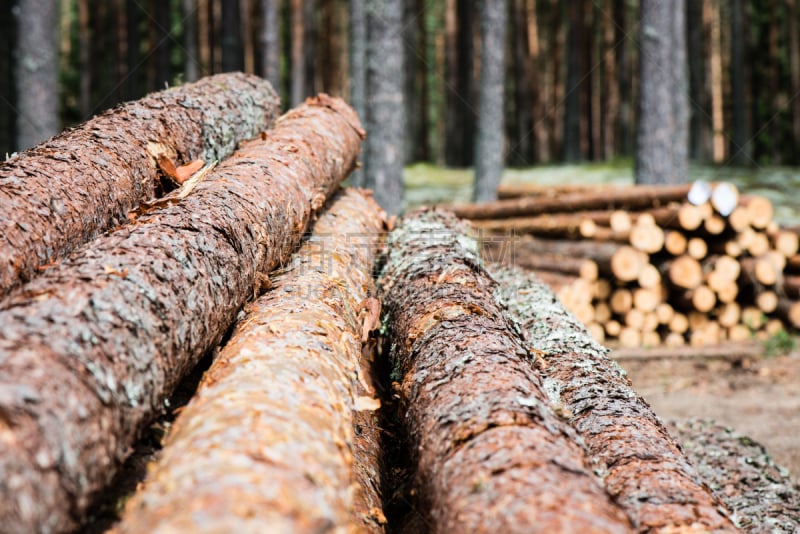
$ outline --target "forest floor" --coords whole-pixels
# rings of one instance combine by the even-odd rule
[[[740,365],[718,360],[693,361],[664,359],[644,362],[632,361],[620,362],[631,378],[635,390],[648,401],[656,413],[665,421],[681,421],[692,418],[714,421],[754,440],[764,446],[776,464],[788,469],[795,481],[800,480],[800,351],[796,350],[788,355],[772,357],[763,357]]]

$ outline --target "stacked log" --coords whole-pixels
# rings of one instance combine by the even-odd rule
[[[285,114],[264,138],[250,141],[201,180],[192,180],[136,221],[90,243],[0,303],[0,373],[3,377],[0,399],[2,435],[0,451],[0,523],[21,532],[64,531],[75,527],[104,486],[109,482],[143,426],[163,409],[165,400],[184,374],[221,340],[242,305],[269,282],[262,274],[286,262],[314,213],[354,166],[363,134],[354,111],[340,100],[322,95]]]
[[[451,215],[441,212],[421,212],[408,215],[389,237],[387,262],[380,281],[393,368],[401,405],[401,417],[407,431],[416,472],[416,509],[424,515],[432,532],[559,532],[563,531],[632,532],[629,521],[599,483],[574,431],[549,404],[546,385],[537,373],[519,331],[510,323],[492,295],[497,285],[482,266],[476,241],[467,237],[467,229]]]
[[[85,242],[127,220],[128,213],[145,201],[155,198],[169,186],[166,179],[182,181],[181,165],[210,163],[228,157],[241,141],[254,137],[271,125],[280,112],[279,98],[269,83],[255,76],[238,73],[210,76],[198,82],[156,93],[106,112],[33,148],[12,157],[0,165],[0,273],[0,297],[4,296]]]
[[[362,344],[379,321],[380,306],[374,296],[372,272],[383,220],[379,206],[361,191],[349,190],[336,197],[314,225],[312,234],[280,274],[271,279],[271,288],[265,295],[248,305],[233,334],[204,376],[197,392],[173,424],[157,464],[150,470],[144,484],[128,503],[117,533],[184,532],[256,532],[265,528],[285,532],[337,531],[382,532],[384,519],[376,486],[380,484],[378,462],[379,442],[373,438],[361,444],[364,452],[356,463],[356,412],[373,412],[380,404],[374,391],[359,393],[360,384],[372,369],[360,367]]]
[[[696,184],[665,187],[629,187],[565,192],[559,196],[524,196],[485,204],[461,207],[456,212],[475,219],[474,223],[482,233],[488,259],[531,269],[552,285],[564,304],[584,323],[597,341],[615,342],[625,347],[689,344],[699,346],[746,339],[754,335],[762,339],[774,334],[780,319],[787,327],[800,328],[800,284],[795,276],[800,274],[797,233],[780,227],[772,220],[772,205],[765,197],[740,195],[734,186],[727,184]]]
[[[563,307],[547,285],[520,269],[495,266],[490,270],[498,283],[496,297],[518,323],[526,330],[529,346],[538,351],[546,363],[543,369],[551,403],[563,407],[595,462],[595,467],[612,497],[627,513],[638,531],[675,532],[686,530],[709,532],[736,531],[728,512],[711,492],[645,400],[634,391],[623,370],[606,356],[607,351],[591,339],[589,332]]]

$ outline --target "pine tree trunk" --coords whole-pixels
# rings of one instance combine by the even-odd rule
[[[566,163],[573,163],[582,160],[581,147],[581,129],[580,125],[581,117],[581,62],[580,58],[583,45],[583,8],[584,4],[583,0],[573,0],[567,5],[568,13],[567,70],[564,103],[564,127],[563,156]]]
[[[477,243],[467,236],[467,227],[445,212],[422,212],[405,218],[389,237],[390,254],[381,279],[391,361],[399,384],[400,410],[417,473],[412,495],[416,495],[415,510],[423,515],[431,532],[546,532],[630,532],[628,519],[601,488],[571,428],[550,409],[547,392],[530,359],[537,357],[525,350],[523,341],[493,297],[496,285],[479,261]]]
[[[369,376],[373,370],[361,366],[362,342],[369,329],[379,323],[379,310],[374,306],[372,272],[382,225],[381,209],[361,191],[349,190],[337,196],[314,224],[311,236],[295,254],[285,271],[271,279],[271,291],[245,307],[246,315],[238,321],[234,333],[205,374],[196,394],[172,424],[165,446],[142,488],[129,500],[118,533],[226,531],[231,533],[261,530],[300,532],[318,529],[333,531],[382,532],[379,500],[373,488],[380,486],[380,479],[358,480],[359,471],[378,472],[378,466],[358,463],[355,424],[359,410],[374,410],[374,406],[358,404],[373,400],[375,393],[359,395],[360,377]],[[368,443],[373,461],[378,459],[379,442]],[[356,493],[371,494],[357,501]]]
[[[138,0],[126,0],[126,33],[127,47],[126,60],[128,72],[125,82],[124,99],[128,101],[138,98],[142,95],[141,84],[141,77],[140,52],[139,47],[141,39],[141,34],[139,30],[141,18],[141,9]],[[84,120],[88,118],[88,115],[83,115]],[[81,71],[81,81],[83,78],[83,71]],[[81,88],[81,96],[84,92]]]
[[[367,23],[366,0],[349,0],[349,58],[350,80],[350,102],[359,117],[366,121],[367,50]],[[361,187],[365,186],[366,182],[363,169],[358,169],[353,173],[352,180],[353,185]]]
[[[17,43],[16,34],[16,21],[14,16],[2,16],[0,20],[0,47],[13,53],[0,54],[0,158],[5,159],[6,155],[14,152],[17,146],[15,142],[16,132],[16,111],[17,107],[16,98],[16,82],[14,74],[13,58],[16,54],[15,48]]]
[[[636,394],[626,376],[605,354],[605,349],[593,341],[582,325],[564,309],[547,286],[515,268],[495,268],[492,274],[500,283],[497,297],[514,319],[527,330],[530,346],[546,353],[547,363],[544,373],[556,394],[550,400],[567,410],[571,424],[578,432],[596,464],[608,492],[633,521],[637,531],[673,531],[698,528],[709,531],[735,531],[729,513],[701,480],[696,471],[643,398]]]
[[[404,81],[402,31],[402,3],[394,0],[378,0],[367,3],[368,26],[367,71],[367,91],[366,128],[368,132],[364,161],[366,184],[375,191],[375,199],[390,214],[398,213],[402,208],[403,190],[403,141],[405,130],[403,95]]]
[[[184,61],[184,77],[187,82],[193,82],[197,80],[199,76],[198,33],[198,28],[197,15],[198,9],[197,0],[182,0],[183,31]]]
[[[261,76],[268,80],[277,91],[281,86],[280,79],[280,58],[281,54],[279,24],[279,8],[280,0],[261,0],[262,16],[262,26],[260,35],[261,55],[262,61],[260,71]]]
[[[232,153],[239,141],[253,137],[271,124],[280,111],[277,96],[266,82],[242,75],[227,75],[213,78],[152,95],[101,115],[80,126],[13,158],[0,168],[0,297],[33,277],[37,271],[65,256],[81,244],[127,219],[128,212],[159,193],[163,176],[157,165],[155,151],[165,150],[179,164],[200,158],[207,162],[223,159]]]
[[[290,0],[291,24],[291,71],[290,102],[291,106],[296,106],[300,104],[305,97],[306,83],[305,77],[306,73],[304,62],[305,29],[304,24],[304,0]]]
[[[479,110],[477,122],[475,154],[475,181],[474,200],[479,201],[497,200],[497,188],[501,180],[505,156],[504,136],[505,47],[506,43],[507,9],[506,0],[487,0],[482,3],[481,20],[481,63],[479,95]]]
[[[328,97],[315,99],[283,116],[266,138],[247,143],[196,186],[184,199],[176,195],[134,223],[96,240],[0,304],[0,369],[5,387],[0,402],[0,413],[4,414],[4,449],[0,459],[0,525],[14,525],[27,532],[60,531],[74,528],[100,490],[109,483],[139,432],[163,408],[166,397],[203,355],[219,343],[241,307],[263,283],[258,275],[285,264],[315,211],[353,167],[363,132],[354,113],[342,102]]]
[[[692,52],[688,58],[689,65],[691,110],[690,115],[690,145],[689,154],[691,159],[700,162],[706,162],[711,160],[710,141],[710,121],[709,94],[707,86],[707,74],[706,63],[708,50],[705,44],[705,22],[703,16],[703,1],[688,1],[687,5],[688,47]]]
[[[222,72],[242,71],[244,67],[243,62],[243,54],[242,31],[241,16],[239,0],[228,0],[222,2],[221,37],[222,59]]]
[[[685,50],[685,12],[683,0],[676,2],[662,2],[658,0],[642,0],[641,8],[640,74],[641,78],[638,105],[639,112],[637,129],[636,182],[642,184],[675,184],[687,181],[688,119]]]
[[[172,13],[170,3],[163,0],[154,0],[155,7],[154,12],[155,21],[154,28],[155,34],[151,49],[154,49],[155,69],[155,77],[154,84],[151,86],[151,90],[161,90],[169,86],[172,82],[172,66],[171,62],[172,48],[172,38],[170,34],[172,19]]]

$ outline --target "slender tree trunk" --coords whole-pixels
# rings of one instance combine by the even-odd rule
[[[302,102],[305,96],[306,84],[305,76],[306,72],[304,62],[304,47],[305,43],[304,38],[305,33],[304,24],[304,0],[290,0],[291,4],[291,77],[290,102],[293,107]]]
[[[246,73],[251,74],[255,74],[255,38],[254,23],[256,19],[255,5],[253,0],[239,0],[240,22],[240,30],[242,34],[242,44],[241,48],[242,58],[242,70]]]
[[[418,141],[414,161],[429,161],[431,157],[430,142],[431,127],[429,117],[429,105],[430,91],[427,79],[427,57],[428,41],[426,23],[427,12],[426,5],[426,0],[416,0],[418,49],[421,59],[417,63],[417,67],[414,74],[416,79],[417,88],[419,92],[418,107],[415,112],[419,117],[418,128]]]
[[[366,127],[368,134],[365,153],[366,185],[374,189],[376,201],[389,213],[397,213],[402,209],[403,189],[403,138],[405,131],[403,92],[404,83],[402,30],[403,12],[401,3],[394,0],[371,0],[367,5],[368,26],[367,55],[367,92]]]
[[[794,142],[800,141],[800,95],[800,61],[800,36],[798,36],[798,19],[800,19],[800,12],[798,0],[788,0],[787,7],[787,11],[789,42],[790,72],[790,80],[792,100],[791,101],[791,114],[790,118],[792,126],[792,131]],[[792,150],[793,163],[796,165],[800,160],[796,150]]]
[[[280,54],[281,50],[280,43],[279,18],[280,10],[279,8],[280,0],[261,0],[262,12],[262,23],[260,44],[262,48],[261,53],[262,62],[260,74],[270,82],[276,90],[280,90]]]
[[[199,82],[152,95],[91,119],[88,123],[56,136],[47,146],[23,152],[0,168],[0,182],[5,184],[2,191],[4,216],[16,223],[0,232],[0,297],[34,277],[37,270],[67,255],[80,245],[126,220],[129,211],[158,194],[163,176],[157,165],[160,150],[176,164],[198,159],[209,162],[229,156],[240,141],[251,138],[270,125],[279,112],[278,99],[266,83],[257,78],[231,75]],[[26,177],[25,187],[13,185],[17,173]]]
[[[73,530],[127,455],[135,438],[160,410],[180,380],[206,352],[218,344],[243,305],[253,297],[254,287],[261,287],[258,276],[286,263],[315,211],[319,210],[354,164],[363,133],[351,109],[338,99],[316,99],[285,115],[268,137],[245,145],[213,171],[183,199],[151,212],[145,221],[118,229],[45,273],[29,286],[31,290],[6,300],[0,313],[0,373],[14,388],[0,397],[0,409],[4,415],[3,450],[0,460],[0,525],[13,525],[18,532],[60,532]]]
[[[456,11],[456,0],[445,0],[445,100],[446,104],[444,124],[445,128],[445,164],[452,166],[458,165],[460,153],[462,152],[460,131],[463,127],[463,116],[460,112],[462,108],[458,99],[466,97],[458,94],[459,66],[458,58],[460,53],[464,53],[458,46],[458,21]]]
[[[420,117],[417,112],[419,107],[419,92],[417,86],[416,72],[418,68],[420,51],[418,47],[418,28],[414,18],[418,16],[416,0],[407,0],[403,3],[403,35],[404,57],[404,99],[407,133],[404,137],[404,163],[409,164],[415,160],[416,152],[416,146],[421,142],[420,133]]]
[[[565,161],[570,163],[582,160],[581,147],[581,55],[583,47],[584,30],[583,21],[583,0],[572,0],[567,7],[568,12],[567,69],[564,103],[564,127],[563,156]]]
[[[16,33],[16,17],[4,16],[0,18],[0,45],[3,49],[14,53],[0,54],[0,159],[5,159],[6,155],[14,152],[17,146],[15,140],[17,107],[16,96],[16,82],[14,73],[14,63],[13,58],[16,54],[15,48],[17,44]],[[66,34],[62,24],[62,41]]]
[[[616,49],[615,56],[620,104],[618,132],[619,144],[619,154],[623,156],[629,156],[633,154],[634,148],[633,112],[632,89],[632,65],[629,40],[626,34],[627,30],[628,10],[626,0],[613,0],[614,4],[613,12],[615,27],[615,42],[619,43]]]
[[[710,24],[710,53],[709,58],[710,66],[711,104],[713,148],[712,152],[714,163],[722,163],[725,158],[726,145],[724,135],[723,91],[721,45],[721,22],[717,0],[705,0],[704,5]]]
[[[349,0],[349,47],[350,59],[349,63],[350,77],[350,102],[361,120],[366,121],[367,52],[367,21],[366,0]],[[351,178],[353,185],[361,187],[367,185],[363,169],[356,169]]]
[[[317,36],[317,26],[314,20],[315,11],[318,7],[318,0],[303,0],[302,4],[303,30],[302,64],[305,72],[304,77],[305,86],[304,89],[304,98],[322,91],[323,89],[318,82],[317,73],[315,67],[315,54],[318,53],[316,48]]]
[[[79,79],[79,108],[81,120],[85,120],[89,118],[91,114],[91,86],[92,76],[91,53],[91,39],[90,16],[89,0],[78,0],[78,18],[79,44],[78,57]]]
[[[601,17],[603,28],[603,39],[605,82],[604,87],[605,99],[604,118],[602,126],[604,132],[603,159],[610,160],[618,154],[619,140],[617,136],[620,120],[620,98],[615,48],[625,47],[625,42],[615,43],[616,34],[613,15],[614,0],[607,0],[603,7]]]
[[[475,57],[474,42],[476,38],[473,20],[475,5],[473,0],[456,0],[458,24],[457,45],[459,50],[458,61],[457,103],[461,106],[459,112],[462,117],[462,129],[458,133],[461,138],[461,150],[457,164],[466,167],[473,165],[473,152],[475,144],[476,113],[475,64]]]
[[[696,161],[703,162],[711,160],[710,141],[710,116],[708,83],[707,70],[706,66],[708,49],[705,45],[706,23],[704,16],[704,1],[688,1],[687,6],[688,47],[692,53],[688,56],[690,80],[690,158]]]
[[[141,9],[137,0],[126,0],[126,33],[127,45],[126,49],[127,77],[125,84],[124,99],[129,101],[138,98],[141,94],[142,67],[140,64],[140,50],[141,34],[140,30],[141,14]]]
[[[221,36],[222,60],[222,71],[225,72],[243,70],[243,55],[242,32],[240,5],[239,0],[223,0],[222,5]]]
[[[639,109],[637,131],[636,182],[642,184],[657,184],[682,183],[687,181],[688,120],[687,105],[688,94],[685,55],[685,5],[683,1],[667,2],[656,0],[643,0],[641,6],[640,74],[641,78],[638,102]]]
[[[183,29],[184,63],[184,77],[187,82],[192,82],[197,80],[199,76],[199,67],[200,65],[198,53],[198,4],[197,0],[182,0]]]
[[[483,0],[481,15],[481,63],[479,93],[479,110],[477,123],[475,153],[475,186],[474,197],[476,201],[488,201],[497,199],[497,188],[501,179],[504,163],[504,116],[505,56],[507,17],[508,10],[505,0]]]
[[[527,39],[529,48],[528,52],[530,64],[531,107],[532,142],[533,148],[531,155],[533,162],[543,163],[551,160],[550,144],[550,138],[552,134],[548,127],[548,116],[552,114],[548,109],[550,95],[554,92],[554,80],[549,79],[550,68],[541,61],[541,49],[538,7],[542,4],[536,0],[526,0]],[[552,28],[548,32],[543,29],[544,35],[555,35]],[[548,50],[552,49],[550,44]]]
[[[730,145],[731,163],[738,165],[749,165],[751,161],[749,149],[749,137],[746,119],[745,85],[746,73],[745,49],[744,12],[743,0],[732,0],[730,17],[731,27],[731,47],[730,76],[731,98],[731,134]],[[796,24],[792,24],[793,20],[790,16],[789,25],[790,38],[797,42],[796,29]],[[800,88],[800,84],[794,87]]]
[[[513,148],[509,150],[509,157],[515,165],[523,165],[532,163],[532,145],[535,140],[532,121],[536,104],[536,98],[533,92],[534,88],[532,68],[535,64],[530,54],[529,31],[529,22],[527,10],[527,0],[512,0],[513,19],[511,23],[513,31],[513,46],[512,65],[514,96],[513,116],[515,120],[515,127],[510,138]]]
[[[59,97],[58,90],[58,5],[50,0],[20,0],[17,10],[18,38],[14,73],[17,86],[17,133],[16,144],[18,151],[30,147],[59,132],[60,126],[58,110]]]

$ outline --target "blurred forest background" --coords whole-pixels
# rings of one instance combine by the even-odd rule
[[[118,103],[212,73],[237,70],[259,74],[273,81],[287,107],[321,90],[347,98],[363,113],[366,69],[364,54],[373,32],[389,32],[396,44],[380,62],[399,61],[402,98],[403,163],[427,162],[456,167],[473,166],[482,55],[484,3],[506,11],[499,35],[505,45],[501,58],[503,159],[510,166],[587,161],[604,161],[634,157],[640,77],[640,2],[629,0],[509,0],[502,2],[467,0],[412,0],[375,2],[397,13],[394,23],[389,14],[378,27],[367,18],[373,1],[349,0],[3,0],[8,10],[0,19],[0,152],[20,150]],[[692,161],[732,165],[794,165],[800,163],[796,140],[800,138],[800,0],[662,0],[672,11],[685,9],[685,68],[680,71],[688,87],[688,152]],[[24,109],[15,71],[50,56],[56,68],[51,87],[35,88],[55,92],[56,109]],[[30,59],[26,41],[45,51],[36,59]],[[20,132],[20,122],[37,123],[33,134]]]

